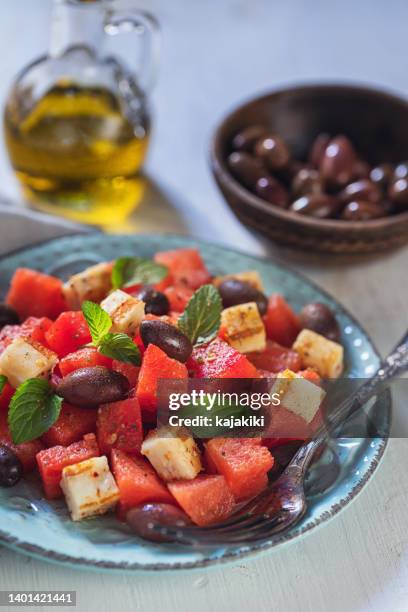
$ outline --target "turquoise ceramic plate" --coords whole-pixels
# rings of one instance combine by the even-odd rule
[[[321,466],[315,465],[309,474],[308,512],[300,524],[277,539],[261,542],[251,546],[218,547],[194,549],[175,545],[157,545],[144,542],[134,537],[113,516],[90,520],[75,524],[70,521],[64,503],[49,503],[43,498],[37,477],[33,477],[10,490],[0,489],[0,540],[10,547],[45,560],[63,563],[76,567],[116,570],[156,570],[197,568],[234,560],[272,548],[312,530],[335,515],[351,501],[373,475],[384,452],[386,443],[383,437],[371,439],[338,439],[334,450],[338,458],[338,465],[330,479],[323,480],[319,477]],[[12,254],[0,260],[0,290],[3,294],[16,267],[25,266],[66,277],[70,274],[96,262],[113,259],[121,255],[151,256],[155,251],[187,246],[198,246],[212,274],[221,274],[255,268],[262,276],[267,292],[282,292],[296,309],[311,301],[323,301],[334,309],[340,322],[350,377],[362,378],[372,373],[380,363],[378,353],[362,327],[336,301],[310,282],[279,263],[254,257],[218,246],[201,243],[194,239],[169,235],[141,236],[114,236],[90,235],[63,238]],[[378,400],[380,404],[375,412],[375,424],[387,433],[390,419],[390,397],[386,395]],[[327,463],[332,457],[324,456],[319,462]]]

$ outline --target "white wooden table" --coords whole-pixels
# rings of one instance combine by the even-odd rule
[[[279,3],[266,0],[204,0],[200,2],[144,0],[137,3],[155,12],[163,24],[164,45],[161,77],[154,99],[156,112],[155,135],[147,168],[162,205],[147,202],[132,222],[131,229],[188,232],[259,254],[278,251],[245,230],[229,213],[212,181],[207,162],[208,140],[217,121],[234,103],[272,86],[295,81],[330,79],[364,81],[408,93],[408,77],[404,60],[408,5],[402,0],[392,2],[343,0],[339,2],[288,0]],[[391,440],[386,457],[374,480],[340,516],[313,534],[272,554],[231,567],[196,573],[124,576],[75,571],[35,561],[0,547],[0,589],[77,590],[78,610],[121,611],[135,610],[226,611],[241,609],[318,612],[408,610],[408,478],[407,474],[408,440]],[[406,278],[408,251],[401,251],[376,259],[366,258],[350,265],[324,258],[300,256],[282,250],[277,253],[310,276],[344,303],[363,323],[383,353],[389,349],[407,327],[408,284]],[[8,59],[0,64],[0,98],[4,98],[11,79],[17,70],[46,48],[50,0],[14,0],[3,5],[0,23],[0,52]],[[3,152],[0,162],[0,192],[16,198],[17,191]]]

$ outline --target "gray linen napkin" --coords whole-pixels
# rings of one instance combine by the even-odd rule
[[[41,241],[80,232],[86,232],[96,229],[86,227],[48,215],[43,214],[24,209],[3,200],[0,203],[0,255],[3,255],[18,248],[35,244]]]

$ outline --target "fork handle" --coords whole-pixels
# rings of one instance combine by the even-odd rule
[[[406,332],[401,340],[391,352],[383,361],[376,373],[362,384],[357,390],[339,404],[339,405],[330,415],[329,428],[330,432],[334,430],[371,398],[386,387],[386,383],[394,379],[408,370],[408,332]]]
[[[349,417],[357,411],[365,403],[385,387],[387,383],[408,370],[408,329],[401,340],[391,352],[383,361],[375,374],[364,383],[354,392],[344,400],[340,404],[330,415],[330,419],[329,424],[318,429],[314,438],[300,448],[292,460],[288,468],[293,468],[303,473],[305,472],[313,457],[316,450],[326,441],[328,434],[332,432]]]

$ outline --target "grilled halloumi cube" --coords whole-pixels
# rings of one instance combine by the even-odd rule
[[[264,325],[257,306],[255,302],[248,302],[248,303],[236,305],[223,310],[221,316],[221,326],[224,333],[225,340],[234,348],[242,353],[246,353],[254,351],[263,351],[266,347],[266,334]]]
[[[344,350],[342,345],[338,344],[311,330],[303,329],[299,334],[294,343],[292,348],[300,354],[304,366],[315,368],[322,377],[337,378],[341,375],[343,368]]]
[[[161,478],[166,481],[177,480],[193,480],[202,469],[200,452],[196,443],[186,430],[179,428],[162,427],[149,433],[142,445],[141,452],[150,462]]]
[[[326,394],[324,390],[317,385],[288,369],[278,374],[277,378],[272,388],[271,393],[279,393],[280,397],[280,405],[304,419],[307,424],[311,422],[319,409]]]
[[[215,277],[212,283],[217,287],[223,282],[230,279],[234,279],[246,282],[253,287],[263,292],[264,289],[261,277],[257,271],[249,270],[251,271],[245,271],[233,274],[231,274]]]
[[[0,373],[7,377],[10,384],[15,388],[27,380],[33,378],[48,378],[52,369],[58,362],[58,356],[53,352],[38,343],[23,337],[18,337],[4,350],[0,357]]]
[[[116,290],[102,301],[101,306],[111,317],[113,323],[112,328],[112,332],[120,332],[132,335],[136,332],[145,314],[145,305],[143,301],[139,300],[120,290]]]
[[[120,497],[119,490],[112,474],[110,470],[106,456],[92,458],[67,467],[63,469],[60,485],[64,493],[65,497],[71,516],[72,520],[77,521],[93,516],[103,514],[114,508]]]
[[[73,310],[79,310],[83,302],[87,300],[98,303],[107,295],[111,288],[111,278],[112,264],[105,262],[88,268],[81,272],[71,277],[64,285],[63,289],[66,300],[69,306]]]

